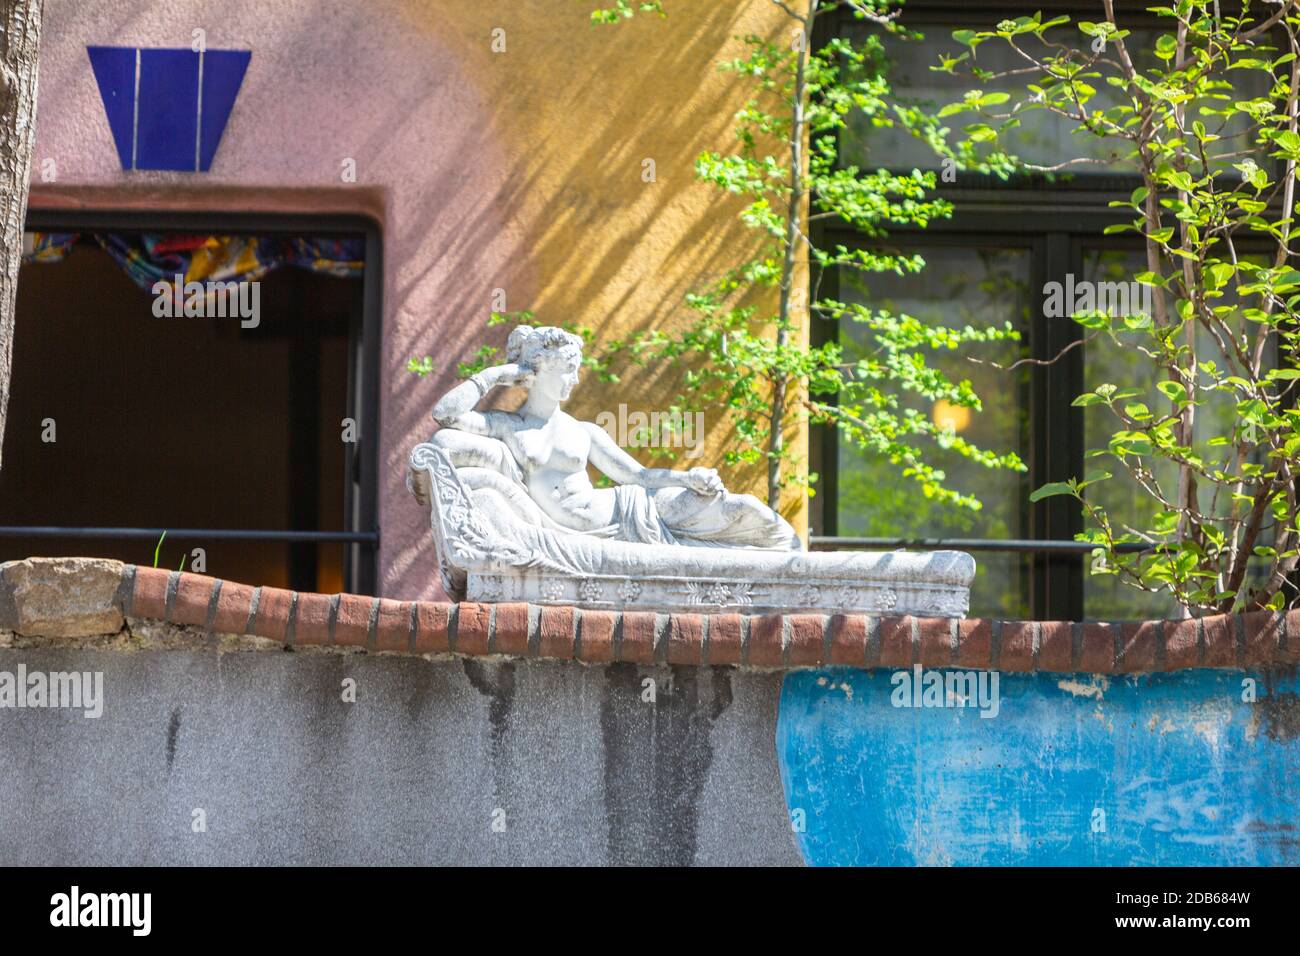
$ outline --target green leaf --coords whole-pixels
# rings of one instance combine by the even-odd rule
[[[1074,483],[1068,482],[1051,482],[1044,485],[1032,492],[1029,497],[1030,502],[1036,502],[1048,497],[1063,495],[1076,495]]]
[[[1180,383],[1169,380],[1165,380],[1157,383],[1156,388],[1172,402],[1179,403],[1186,399],[1186,388]]]
[[[1211,264],[1207,270],[1211,287],[1215,289],[1223,287],[1236,272],[1236,268],[1233,264],[1224,262]]]
[[[1084,480],[1077,484],[1077,488],[1080,490],[1092,484],[1111,479],[1114,476],[1109,472],[1101,470],[1094,470],[1087,473]]]

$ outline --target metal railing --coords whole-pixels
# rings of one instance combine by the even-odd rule
[[[378,544],[378,531],[308,531],[253,529],[197,529],[65,526],[0,526],[0,537],[92,538],[157,539],[165,532],[169,538],[334,543]],[[1087,542],[1023,539],[866,537],[812,535],[810,539],[811,550],[838,550],[847,549],[880,550],[908,549],[921,550],[958,550],[974,552],[1024,552],[1082,554],[1090,553],[1096,546]],[[1117,550],[1132,553],[1148,550],[1149,546],[1139,543],[1117,545]]]
[[[992,539],[857,537],[814,535],[810,537],[810,550],[837,550],[846,549],[879,550],[907,549],[922,550],[956,550],[974,552],[1029,552],[1071,554],[1088,554],[1098,546],[1086,542],[1024,539]],[[1116,551],[1131,553],[1149,550],[1150,546],[1139,543],[1117,545]]]
[[[0,526],[0,537],[91,538],[112,538],[156,540],[165,532],[168,538],[219,540],[244,540],[290,542],[344,543],[378,544],[379,532],[266,530],[262,529],[197,529],[59,526]]]

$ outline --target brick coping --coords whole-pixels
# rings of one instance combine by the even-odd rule
[[[347,594],[329,595],[239,584],[192,572],[176,572],[97,559],[35,558],[0,566],[0,628],[29,636],[91,636],[105,634],[104,615],[155,621],[198,628],[210,633],[255,636],[289,647],[323,647],[415,655],[512,656],[606,664],[615,662],[789,669],[844,665],[864,668],[951,667],[1022,672],[1125,674],[1197,668],[1265,668],[1300,664],[1300,610],[1211,616],[1198,619],[1088,623],[916,618],[854,614],[705,614],[586,610],[565,606],[404,601]],[[85,596],[94,588],[81,585],[92,567],[101,580],[99,599]],[[40,612],[24,613],[36,601],[44,601]],[[69,594],[66,611],[58,604],[64,591]],[[53,588],[56,609],[48,610]]]

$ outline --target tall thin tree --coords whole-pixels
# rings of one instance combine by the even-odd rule
[[[22,251],[22,239],[28,199],[28,184],[34,138],[42,0],[0,0],[0,448],[2,452],[10,391],[14,321],[18,274]]]

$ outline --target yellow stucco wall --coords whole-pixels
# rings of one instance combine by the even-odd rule
[[[755,235],[736,219],[742,203],[695,179],[694,161],[702,150],[729,151],[734,149],[733,116],[753,90],[742,78],[718,70],[721,61],[744,54],[743,35],[785,36],[792,26],[772,0],[680,0],[669,2],[667,18],[643,15],[613,26],[592,25],[588,15],[598,0],[515,0],[509,4],[444,0],[436,11],[457,34],[456,46],[474,55],[467,71],[492,109],[481,121],[511,162],[507,220],[520,233],[512,244],[527,261],[506,288],[508,310],[533,309],[540,325],[571,321],[597,329],[598,339],[616,338],[636,329],[678,327],[692,318],[683,298],[753,251]],[[588,419],[625,401],[630,410],[667,410],[681,383],[681,369],[631,370],[617,386],[588,379],[575,395],[571,412]],[[736,439],[722,409],[704,409],[708,451],[694,464],[715,463]],[[731,487],[765,497],[765,470],[761,466],[723,471]],[[806,528],[805,495],[791,489],[781,508],[802,533]],[[802,463],[807,451],[806,429],[795,425],[788,437]],[[505,52],[492,51],[493,29],[504,29]],[[643,181],[646,159],[655,161],[655,182]],[[502,335],[484,330],[481,338],[499,343]],[[410,12],[419,17],[428,4],[416,4]]]

